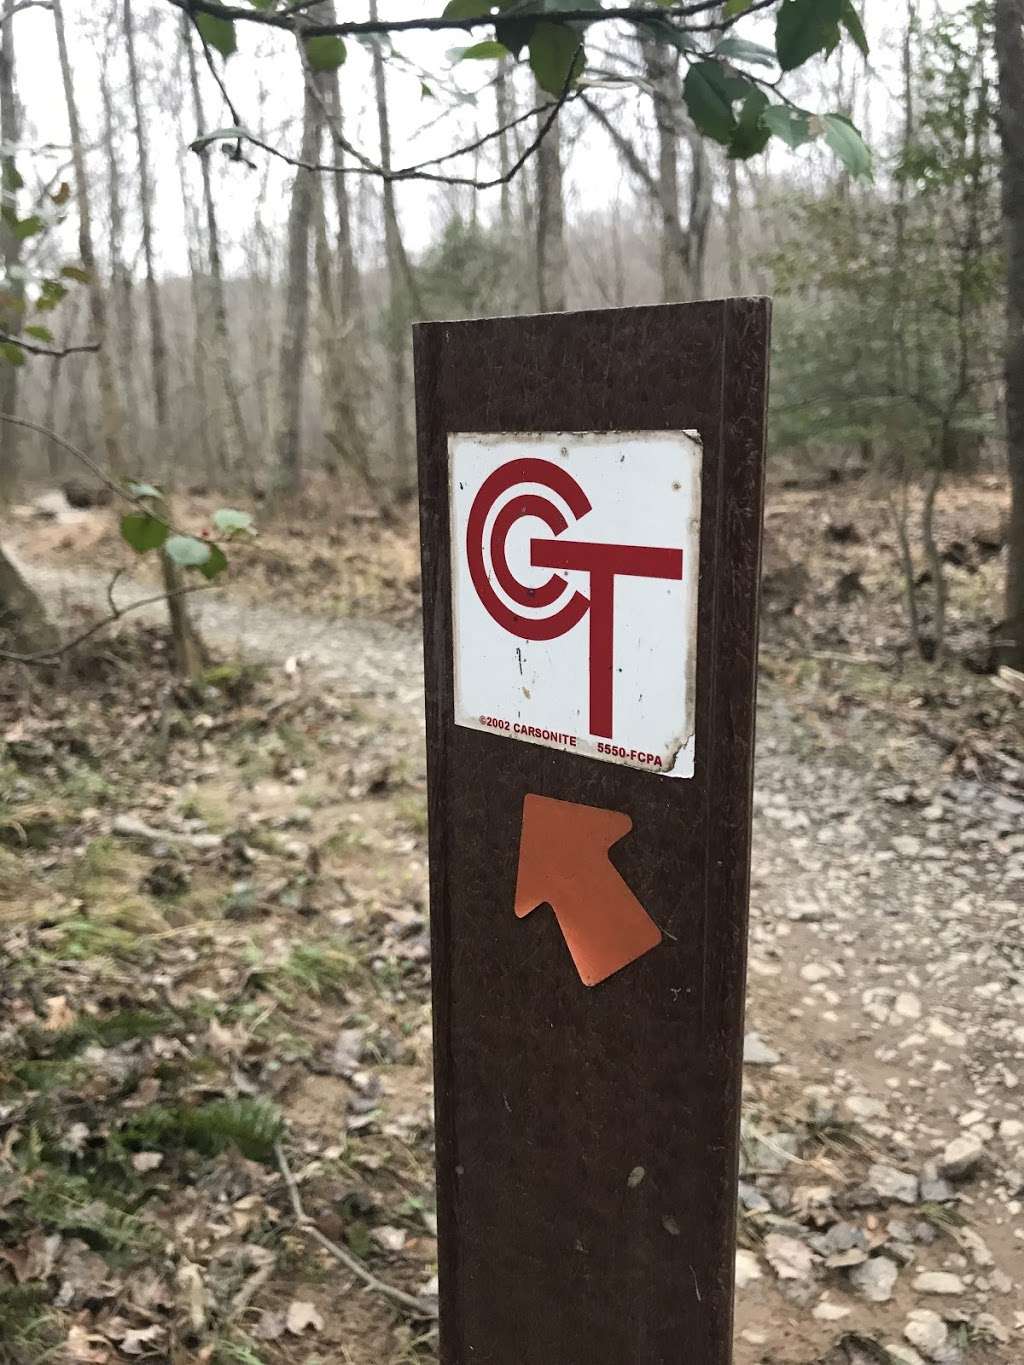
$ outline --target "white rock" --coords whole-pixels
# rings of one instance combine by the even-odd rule
[[[770,1233],[765,1240],[765,1251],[766,1257],[780,1279],[791,1280],[801,1280],[810,1278],[813,1266],[812,1251],[806,1243],[779,1233]]]
[[[835,1322],[840,1321],[849,1316],[852,1310],[848,1308],[823,1298],[812,1310],[812,1315],[816,1320],[826,1322]]]
[[[746,1065],[771,1067],[776,1066],[781,1060],[781,1055],[769,1046],[755,1030],[745,1034],[743,1052],[743,1060]]]
[[[916,1204],[919,1196],[919,1182],[915,1175],[881,1164],[874,1164],[868,1170],[867,1183],[874,1188],[883,1199],[894,1199],[909,1205]]]
[[[897,1015],[908,1020],[920,1019],[922,1012],[921,1000],[915,995],[908,992],[902,992],[897,995],[894,1005],[894,1010]]]
[[[917,1275],[913,1282],[913,1289],[920,1293],[957,1296],[965,1292],[965,1286],[963,1279],[959,1276],[950,1272],[932,1271],[926,1271]]]
[[[751,1251],[741,1248],[736,1251],[736,1264],[735,1269],[737,1290],[743,1290],[752,1282],[762,1278],[761,1268],[756,1255]]]
[[[978,1164],[984,1155],[984,1145],[975,1134],[966,1134],[948,1143],[939,1162],[939,1172],[941,1176],[951,1179],[966,1177]]]
[[[800,975],[803,980],[811,984],[821,982],[828,979],[832,976],[832,972],[828,968],[816,963],[807,963],[801,968]]]
[[[923,1359],[914,1348],[897,1343],[892,1343],[885,1346],[889,1359],[897,1365],[926,1365]]]
[[[919,1309],[911,1312],[904,1331],[906,1339],[921,1350],[930,1355],[940,1350],[945,1345],[948,1338],[948,1330],[944,1321],[936,1312],[926,1309]]]
[[[860,1120],[869,1120],[882,1118],[887,1115],[887,1107],[884,1101],[861,1095],[853,1095],[846,1098],[844,1102],[846,1109],[853,1118]]]
[[[850,1281],[863,1297],[872,1302],[881,1303],[891,1300],[900,1269],[895,1262],[884,1256],[877,1256],[850,1270]]]

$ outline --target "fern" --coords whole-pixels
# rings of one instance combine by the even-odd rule
[[[158,1149],[187,1148],[208,1156],[218,1155],[232,1147],[251,1160],[269,1162],[282,1132],[282,1119],[277,1107],[264,1100],[247,1098],[214,1101],[198,1106],[153,1106],[141,1113],[122,1134],[126,1143]]]

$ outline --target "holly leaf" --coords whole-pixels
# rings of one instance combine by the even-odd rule
[[[200,568],[209,561],[211,553],[210,543],[193,536],[176,534],[167,538],[164,547],[167,554],[172,561],[183,568]]]
[[[778,137],[793,150],[810,141],[813,136],[809,114],[804,111],[784,105],[775,105],[767,108],[761,113],[761,122],[769,129],[770,133]]]
[[[571,80],[581,75],[585,63],[580,34],[564,24],[541,21],[534,25],[529,38],[530,65],[541,89],[554,96],[560,96]]]
[[[854,124],[845,116],[837,114],[825,114],[820,120],[826,144],[830,147],[853,177],[862,177],[870,178],[872,174],[872,160],[870,151]]]
[[[193,17],[195,25],[204,42],[219,51],[226,61],[237,49],[237,41],[233,21],[203,12],[197,12]]]
[[[745,63],[772,67],[776,66],[776,54],[769,48],[741,37],[730,34],[720,42],[715,50],[715,56]]]
[[[317,72],[327,72],[336,70],[344,64],[347,56],[347,49],[341,38],[333,35],[317,35],[308,39],[305,44],[305,50],[311,69]]]
[[[218,545],[211,543],[207,546],[210,553],[205,562],[196,566],[201,574],[208,580],[212,581],[229,566],[227,557]]]
[[[443,12],[443,17],[447,19],[458,19],[483,17],[489,14],[491,9],[491,0],[450,0]]]
[[[719,142],[728,145],[736,132],[737,122],[732,106],[736,100],[749,94],[752,88],[748,82],[737,77],[729,76],[716,61],[703,61],[690,67],[683,86],[684,98],[691,117],[699,131]]]
[[[869,55],[869,45],[860,16],[851,0],[845,0],[841,17],[841,21],[853,41],[866,59]]]
[[[768,105],[768,99],[764,92],[754,88],[744,101],[736,128],[728,147],[728,156],[733,159],[747,159],[762,152],[770,139],[771,131],[762,121],[762,116]]]
[[[168,527],[161,521],[146,512],[134,512],[123,515],[120,522],[121,538],[138,553],[142,554],[160,548],[168,539]]]
[[[501,43],[495,40],[484,40],[468,47],[452,49],[453,60],[476,60],[497,59],[510,55],[508,49]]]
[[[783,0],[776,22],[776,49],[780,66],[785,71],[793,70],[802,65],[817,53],[824,51],[829,53],[838,45],[840,38],[840,26],[845,0]]]
[[[221,508],[214,512],[212,519],[214,526],[219,533],[229,537],[242,533],[254,533],[253,516],[249,513],[241,510],[229,508]]]

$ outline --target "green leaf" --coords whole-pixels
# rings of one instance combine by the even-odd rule
[[[4,205],[0,215],[14,238],[19,241],[24,241],[43,230],[46,226],[45,221],[39,216],[34,214],[21,220],[10,205]]]
[[[336,70],[344,64],[347,54],[346,46],[340,37],[329,35],[317,35],[308,39],[305,44],[305,50],[311,69],[317,72],[327,72]]]
[[[844,116],[837,114],[825,114],[821,119],[825,142],[839,158],[853,177],[870,177],[872,173],[872,160],[870,151],[853,123]]]
[[[233,21],[202,12],[193,15],[195,25],[204,42],[214,48],[227,60],[237,49],[237,42]]]
[[[776,55],[771,49],[738,36],[729,35],[718,44],[714,55],[719,58],[726,58],[736,61],[772,67],[776,66]]]
[[[250,513],[232,508],[221,508],[214,512],[212,519],[214,527],[223,535],[230,536],[243,532],[253,532],[253,518]]]
[[[203,564],[196,566],[205,578],[212,581],[229,566],[227,557],[217,544],[210,543],[208,546],[210,553],[208,558]]]
[[[747,81],[727,75],[721,66],[712,60],[691,65],[684,82],[683,93],[691,117],[700,132],[724,144],[729,144],[737,129],[737,122],[732,106],[737,99],[748,94],[752,88]]]
[[[813,136],[809,113],[783,105],[774,105],[764,110],[761,116],[761,121],[770,132],[794,149],[809,142]]]
[[[150,497],[159,499],[163,496],[161,490],[153,484],[144,482],[128,481],[127,488],[131,495],[137,498],[145,498]]]
[[[166,540],[164,548],[171,560],[183,568],[199,568],[210,560],[211,548],[210,543],[193,536],[174,534]]]
[[[495,40],[484,40],[468,47],[452,49],[452,54],[455,60],[477,60],[498,59],[510,55],[508,49],[501,43]]]
[[[60,273],[62,277],[67,278],[79,283],[88,284],[91,278],[90,274],[85,268],[75,265],[66,265],[61,268]]]
[[[779,63],[784,71],[790,71],[802,65],[820,51],[830,52],[838,44],[840,37],[839,25],[845,0],[783,0],[776,22],[776,47]]]
[[[860,16],[851,0],[845,0],[841,17],[841,21],[853,41],[866,59],[869,55],[869,45]]]
[[[141,554],[160,548],[168,539],[168,528],[163,522],[145,512],[134,512],[123,515],[120,522],[121,537],[136,551]]]
[[[585,63],[580,35],[567,25],[541,21],[535,25],[529,39],[530,65],[541,89],[554,96],[559,96],[570,82],[581,74]]]
[[[67,287],[55,279],[44,279],[40,286],[40,295],[35,306],[37,312],[48,312],[56,308],[68,292]]]
[[[762,152],[770,139],[771,133],[769,128],[762,123],[762,116],[768,105],[768,99],[764,92],[755,88],[746,98],[742,107],[737,127],[729,144],[728,154],[731,159],[747,159]]]
[[[5,341],[0,343],[0,356],[12,365],[19,367],[24,364],[26,359],[25,352],[15,342]]]
[[[48,328],[40,325],[27,325],[23,328],[26,334],[43,343],[53,343],[54,337]]]
[[[686,54],[702,50],[694,39],[684,30],[665,19],[656,17],[637,22],[636,26],[650,33],[660,41],[675,48],[682,53]]]
[[[729,19],[737,17],[747,12],[753,4],[753,0],[727,0],[723,12],[723,17]]]
[[[490,13],[492,0],[450,0],[443,12],[443,17],[447,19],[458,19],[483,17]]]
[[[24,188],[24,180],[12,159],[6,159],[3,164],[2,177],[2,184],[4,189],[12,193]]]

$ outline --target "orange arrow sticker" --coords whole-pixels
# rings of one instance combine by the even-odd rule
[[[522,919],[543,903],[550,904],[584,985],[595,986],[661,943],[662,933],[608,859],[608,850],[632,829],[632,818],[623,813],[530,794],[524,800],[515,905],[515,914]]]

